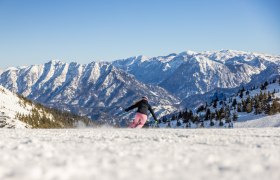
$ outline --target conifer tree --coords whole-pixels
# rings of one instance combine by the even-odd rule
[[[205,116],[205,120],[209,120],[211,117],[211,112],[209,108],[207,108]]]
[[[270,111],[269,115],[270,113],[272,115],[280,112],[280,104],[277,100],[273,100]]]
[[[227,106],[225,110],[225,119],[226,123],[229,123],[231,120],[231,113],[229,107]]]
[[[237,112],[234,112],[233,115],[232,119],[233,121],[237,121],[238,120],[238,116]]]
[[[247,113],[251,113],[252,111],[252,103],[251,102],[247,104],[246,107],[246,111]]]
[[[242,107],[241,103],[238,103],[237,106],[237,110],[238,112],[242,112]]]
[[[222,120],[219,121],[219,126],[223,126],[224,124]]]
[[[236,108],[237,102],[235,98],[234,98],[232,103],[232,107]]]
[[[212,119],[210,122],[210,126],[214,126],[215,124]]]
[[[215,112],[212,112],[210,118],[212,120],[214,120],[216,116]]]

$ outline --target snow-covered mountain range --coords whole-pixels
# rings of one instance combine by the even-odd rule
[[[280,74],[280,56],[275,56],[263,54],[229,50],[223,50],[221,51],[195,53],[197,52],[188,51],[177,54],[171,54],[167,56],[161,56],[150,58],[139,56],[121,60],[114,61],[113,65],[126,71],[132,74],[142,82],[155,84],[162,87],[171,93],[181,98],[186,98],[195,94],[202,94],[210,91],[216,88],[231,88],[238,87],[242,84],[247,84],[254,79],[254,83],[260,83],[265,80],[261,78],[270,79]]]
[[[168,114],[177,109],[178,104],[185,105],[187,100],[188,105],[193,104],[187,99],[195,95],[204,94],[219,88],[225,89],[238,87],[243,84],[254,83],[258,84],[266,80],[271,79],[280,74],[280,56],[274,56],[263,54],[229,50],[211,52],[203,52],[199,53],[190,51],[183,52],[178,54],[173,53],[167,56],[161,56],[149,58],[144,56],[138,56],[111,62],[93,62],[88,64],[66,63],[59,61],[51,61],[44,64],[27,66],[28,67],[9,68],[3,71],[0,76],[0,84],[12,91],[48,106],[70,111],[77,114],[89,116],[93,119],[110,120],[125,118],[133,118],[128,114],[122,114],[124,108],[130,105],[136,100],[144,95],[148,96],[158,115],[161,116]]]
[[[113,66],[109,63],[103,62],[94,62],[84,65],[76,63],[64,63],[60,61],[52,61],[41,65],[34,65],[26,67],[14,68],[10,68],[1,74],[0,83],[7,88],[22,95],[48,106],[70,111],[78,114],[90,116],[93,119],[104,119],[113,120],[115,115],[120,113],[125,108],[144,95],[148,96],[154,106],[157,113],[163,115],[172,112],[175,108],[175,104],[180,102],[177,98],[171,95],[165,90],[157,86],[147,85],[137,80],[131,75]]]

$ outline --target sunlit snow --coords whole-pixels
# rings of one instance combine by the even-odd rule
[[[280,128],[246,129],[111,129],[101,128],[99,129],[75,129],[45,130],[19,129],[15,130],[3,129],[0,132],[1,139],[0,144],[0,180],[7,180],[35,180],[61,179],[74,180],[81,179],[86,180],[93,179],[104,180],[108,179],[121,180],[143,180],[147,179],[160,180],[170,179],[175,180],[184,180],[188,179],[195,180],[201,179],[216,180],[262,180],[266,179],[273,180],[278,180],[280,176]]]

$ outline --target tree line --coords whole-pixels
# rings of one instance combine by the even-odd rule
[[[210,104],[206,103],[200,106],[194,110],[190,109],[186,109],[177,113],[162,117],[159,121],[159,123],[167,123],[169,127],[171,121],[177,121],[177,126],[181,126],[184,122],[185,127],[189,127],[191,123],[200,124],[200,127],[204,127],[205,121],[210,121],[209,125],[213,127],[216,123],[220,126],[224,126],[224,122],[230,124],[238,120],[239,116],[238,114],[242,112],[258,114],[274,115],[275,114],[280,113],[280,107],[279,98],[274,95],[280,91],[275,89],[271,92],[270,91],[266,91],[269,84],[277,83],[280,87],[280,80],[279,78],[278,83],[276,79],[269,83],[267,81],[262,84],[258,87],[254,86],[249,89],[246,89],[242,86],[235,95],[229,98],[225,98],[219,99],[218,96],[214,96]],[[261,90],[257,93],[252,95],[252,91],[257,89]]]
[[[98,124],[94,122],[90,119],[89,118],[73,114],[69,112],[63,111],[53,108],[46,107],[39,103],[37,103],[33,102],[27,98],[22,96],[23,95],[18,95],[20,99],[20,104],[26,108],[28,104],[32,108],[29,114],[18,113],[16,114],[16,118],[28,124],[33,128],[74,128],[80,122],[81,122],[86,126],[97,126]]]

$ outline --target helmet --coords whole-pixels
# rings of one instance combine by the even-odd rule
[[[142,99],[148,101],[148,97],[147,96],[143,96]]]

